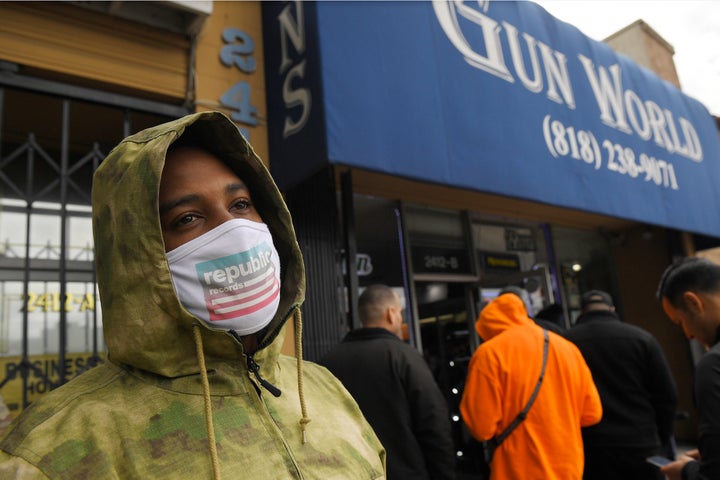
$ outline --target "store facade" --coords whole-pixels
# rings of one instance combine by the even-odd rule
[[[579,294],[596,287],[613,293],[622,317],[651,331],[669,353],[681,396],[680,409],[691,411],[692,355],[683,334],[665,319],[653,295],[661,272],[673,257],[694,253],[693,234],[718,239],[717,194],[712,181],[719,174],[720,146],[716,124],[705,108],[670,84],[529,2],[437,2],[283,2],[263,5],[271,170],[288,196],[304,253],[318,269],[309,268],[308,305],[323,328],[306,348],[311,359],[317,359],[349,329],[358,327],[355,302],[363,286],[382,282],[395,288],[406,303],[407,340],[425,355],[452,408],[457,407],[468,359],[479,341],[473,327],[478,311],[507,284],[527,289],[534,314],[554,304],[567,328],[579,314]],[[469,444],[458,417],[455,431],[459,457]],[[679,438],[694,436],[693,417],[677,427]]]
[[[683,335],[664,318],[653,297],[658,277],[672,256],[693,253],[695,233],[711,246],[720,235],[711,181],[718,167],[717,129],[705,108],[673,87],[528,2],[424,2],[161,2],[0,3],[0,276],[0,392],[14,415],[43,393],[103,360],[102,314],[95,288],[89,196],[92,171],[119,140],[137,130],[195,111],[212,109],[227,112],[270,166],[291,207],[309,278],[303,334],[307,359],[316,360],[358,323],[355,304],[363,286],[383,282],[397,289],[406,305],[407,340],[426,356],[452,407],[460,397],[466,362],[479,341],[472,326],[480,307],[510,283],[527,289],[534,312],[556,304],[566,326],[578,315],[578,293],[592,287],[612,292],[625,319],[649,329],[674,356],[673,369],[682,395],[680,409],[691,410],[692,357]],[[678,426],[682,437],[694,436],[693,418]],[[456,422],[459,452],[468,441]]]

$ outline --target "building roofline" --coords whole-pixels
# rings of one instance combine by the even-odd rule
[[[638,19],[625,27],[612,34],[602,41],[607,42],[615,37],[637,25],[648,33],[652,37],[664,46],[674,55],[675,51],[673,46],[658,33],[648,24],[643,19]]]

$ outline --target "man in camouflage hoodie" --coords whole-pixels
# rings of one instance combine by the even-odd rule
[[[230,120],[217,111],[194,114],[126,137],[108,156],[95,174],[93,186],[93,218],[96,260],[108,361],[39,399],[19,416],[0,439],[0,478],[35,479],[245,478],[262,479],[384,479],[385,451],[342,384],[322,367],[280,354],[286,321],[295,321],[296,347],[301,358],[301,305],[304,299],[304,267],[289,213],[269,173]],[[206,247],[212,249],[231,232],[260,232],[256,246],[241,252],[227,251],[227,258],[239,258],[249,252],[264,251],[243,264],[219,266],[212,262],[197,263],[183,271],[182,258]],[[228,287],[200,288],[199,300],[193,300],[188,284],[200,280],[223,280]],[[226,283],[244,270],[253,278],[245,282]],[[263,281],[261,294],[242,293]],[[246,237],[233,237],[227,244],[244,243]],[[227,310],[248,312],[234,318]],[[210,307],[211,300],[221,302],[222,308]],[[212,265],[203,275],[200,265]]]

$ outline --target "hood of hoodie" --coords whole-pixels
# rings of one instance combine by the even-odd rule
[[[483,341],[487,341],[509,329],[516,326],[529,325],[535,324],[528,316],[524,303],[518,296],[512,293],[506,293],[499,296],[486,305],[482,310],[475,324],[476,331]]]
[[[243,353],[239,342],[224,330],[215,330],[196,318],[182,306],[175,292],[166,257],[160,224],[158,196],[161,176],[168,148],[183,135],[192,136],[195,145],[205,149],[227,164],[249,188],[254,204],[270,231],[281,262],[281,299],[276,315],[267,327],[258,334],[259,349],[265,349],[275,342],[272,351],[278,352],[282,339],[279,334],[288,318],[304,300],[305,286],[304,266],[288,209],[267,169],[231,120],[220,112],[202,112],[144,130],[125,139],[111,151],[94,175],[92,193],[94,239],[99,292],[102,304],[104,333],[110,361],[172,378],[197,373],[198,367],[192,325],[202,325],[202,340],[205,356],[209,359],[236,359]]]

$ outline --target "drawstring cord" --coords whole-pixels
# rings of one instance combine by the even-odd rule
[[[193,327],[193,332],[196,349],[197,359],[200,372],[204,398],[206,426],[208,433],[208,445],[212,462],[213,480],[220,480],[221,476],[213,422],[212,407],[210,393],[210,387],[205,363],[200,326],[196,324]],[[299,421],[302,437],[302,443],[305,444],[307,440],[306,431],[306,426],[312,420],[308,417],[304,393],[303,376],[303,371],[302,328],[302,317],[300,307],[296,306],[294,313],[295,339],[295,343],[297,362],[298,392],[301,410],[301,418]]]
[[[193,327],[193,331],[196,348],[197,359],[200,372],[204,395],[205,415],[206,425],[208,433],[208,445],[210,452],[212,462],[213,476],[214,480],[221,480],[219,461],[217,451],[213,421],[209,382],[206,369],[201,334],[201,330],[199,325],[195,324]]]
[[[311,420],[307,414],[307,409],[304,396],[303,377],[303,358],[302,341],[302,322],[300,306],[298,305],[295,310],[294,314],[295,328],[295,344],[297,363],[298,391],[301,410],[301,418],[299,422],[302,435],[302,443],[306,444],[306,426]]]

